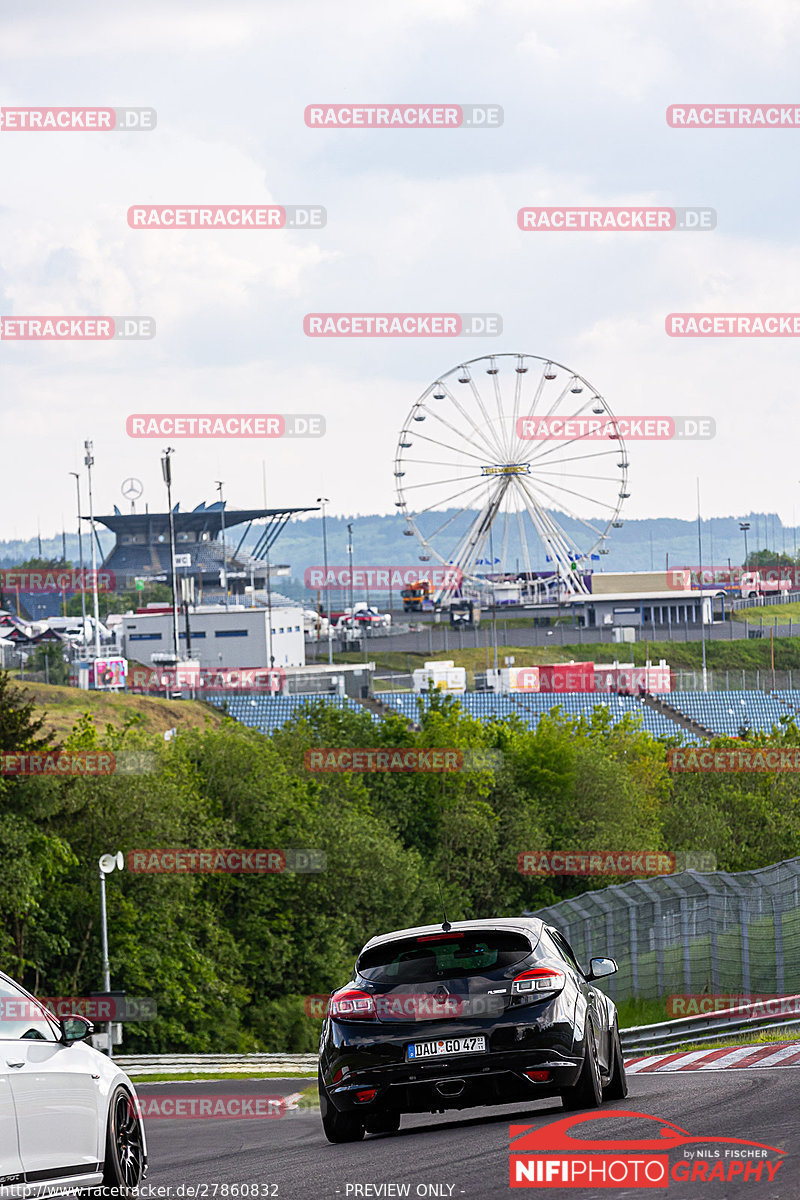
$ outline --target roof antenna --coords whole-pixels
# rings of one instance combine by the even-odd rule
[[[450,923],[448,922],[446,914],[444,901],[440,882],[439,881],[438,886],[443,916],[444,919],[442,925],[443,932],[449,932],[452,927]]]

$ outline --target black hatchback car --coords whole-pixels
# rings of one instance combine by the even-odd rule
[[[615,1004],[591,983],[618,970],[613,959],[594,957],[584,971],[561,933],[534,917],[467,921],[403,930],[372,938],[359,954],[351,983],[332,993],[320,1038],[319,1087],[322,1123],[330,1143],[357,1141],[366,1133],[392,1133],[399,1128],[401,1115],[528,1101],[559,1094],[566,1109],[597,1108],[604,1099],[619,1100],[628,1095]]]

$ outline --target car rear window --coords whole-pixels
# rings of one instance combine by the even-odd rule
[[[381,944],[364,951],[358,960],[357,969],[361,976],[373,982],[383,984],[424,982],[436,979],[449,979],[506,970],[529,956],[533,949],[530,939],[523,934],[505,931],[472,931],[461,934],[424,935],[419,938],[405,938]]]

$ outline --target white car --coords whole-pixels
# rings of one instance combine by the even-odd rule
[[[0,971],[0,1193],[3,1197],[48,1195],[57,1189],[96,1189],[111,1196],[125,1197],[144,1179],[147,1166],[146,1142],[140,1106],[132,1082],[111,1059],[92,1048],[86,1041],[94,1026],[80,1015],[57,1019],[24,990]]]

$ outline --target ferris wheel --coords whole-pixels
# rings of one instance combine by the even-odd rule
[[[431,383],[411,408],[400,433],[394,463],[397,508],[406,520],[405,536],[418,538],[420,559],[452,566],[451,578],[474,588],[487,587],[487,575],[522,579],[527,595],[539,594],[540,580],[570,594],[587,593],[584,570],[606,553],[610,530],[621,526],[620,512],[627,493],[628,462],[625,444],[606,399],[582,376],[561,364],[534,355],[506,353],[481,357],[457,366]],[[450,581],[436,594],[439,600],[453,594],[459,584]]]

